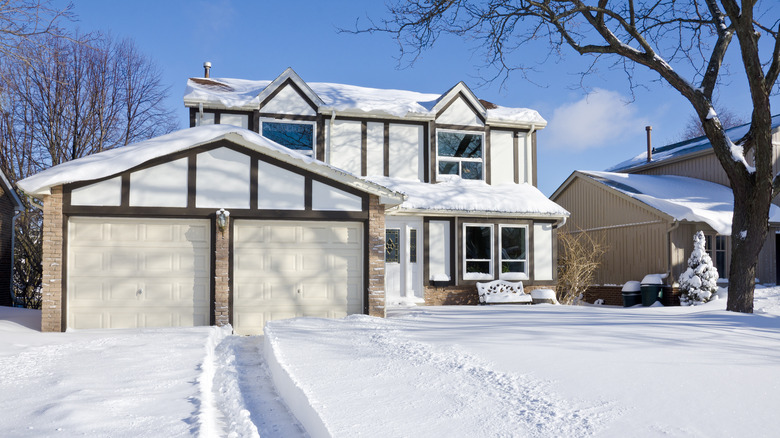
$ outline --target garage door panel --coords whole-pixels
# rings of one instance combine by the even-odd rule
[[[71,218],[69,222],[68,265],[68,328],[112,328],[205,325],[209,323],[210,254],[210,240],[207,233],[209,221],[203,220],[188,220],[121,218]]]
[[[293,223],[288,222],[237,220],[235,224],[234,240],[234,285],[233,320],[236,334],[260,334],[265,323],[270,320],[301,316],[324,317],[342,317],[350,313],[362,313],[362,259],[363,255],[361,223],[317,222]]]

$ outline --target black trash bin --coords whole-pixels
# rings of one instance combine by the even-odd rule
[[[622,291],[623,307],[631,307],[639,304],[642,302],[641,295],[641,289],[640,282],[636,281],[629,281],[624,284]]]
[[[645,276],[641,283],[641,297],[642,305],[647,307],[653,305],[654,303],[662,298],[663,290],[663,281],[659,275],[650,274]]]

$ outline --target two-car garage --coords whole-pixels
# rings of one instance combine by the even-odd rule
[[[210,288],[211,240],[209,220],[74,217],[69,220],[68,246],[67,327],[75,329],[210,325]],[[299,316],[340,317],[363,311],[362,276],[363,225],[358,222],[308,222],[237,220],[234,225],[232,322],[237,334],[260,334],[266,321]]]

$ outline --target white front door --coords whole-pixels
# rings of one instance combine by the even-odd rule
[[[388,304],[418,302],[423,302],[422,281],[422,238],[423,224],[421,218],[387,218],[385,226],[386,232],[385,270],[386,274],[385,284],[386,288],[386,297]]]

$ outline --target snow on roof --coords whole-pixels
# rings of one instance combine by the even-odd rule
[[[653,149],[652,159],[651,163],[655,163],[712,148],[707,136],[702,136]],[[647,164],[647,153],[645,151],[632,158],[607,169],[608,172],[616,172],[625,171]],[[750,123],[738,126],[726,130],[731,141],[735,143],[747,133],[750,127]],[[780,126],[780,115],[775,115],[772,119],[772,130]]]
[[[579,171],[580,173],[654,208],[679,221],[704,222],[713,228],[720,235],[731,235],[731,230],[733,211],[733,193],[729,187],[715,183],[687,177],[667,175],[649,175],[588,171]],[[770,222],[776,222],[780,217],[780,208],[773,205],[770,209]]]
[[[402,211],[414,211],[423,210],[431,212],[490,213],[540,216],[549,216],[558,218],[569,217],[569,212],[543,195],[537,188],[529,184],[513,184],[489,185],[482,181],[473,181],[456,178],[433,184],[387,177],[365,177],[365,179],[406,195],[406,199],[398,208]]]
[[[347,172],[282,146],[252,131],[229,125],[207,125],[199,127],[188,128],[148,140],[91,155],[54,166],[18,182],[17,186],[30,195],[44,195],[49,193],[51,187],[81,181],[87,181],[115,175],[153,159],[224,139],[234,142],[322,175],[337,179],[341,182],[378,195],[397,199],[396,203],[400,201],[401,196],[381,186],[371,183],[366,184],[363,180]]]
[[[312,91],[322,100],[328,110],[334,110],[338,112],[359,112],[381,114],[397,117],[404,117],[408,115],[434,116],[433,109],[442,95],[401,90],[372,88],[332,83],[306,82]],[[273,82],[269,80],[248,80],[228,78],[189,78],[183,99],[186,104],[195,104],[199,102],[227,108],[253,109],[260,105],[259,94]],[[487,110],[487,118],[500,121],[546,125],[545,119],[535,110],[523,108],[512,108],[498,106]]]

